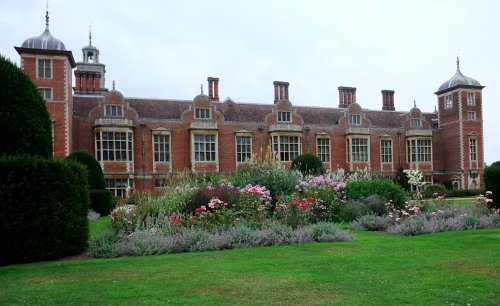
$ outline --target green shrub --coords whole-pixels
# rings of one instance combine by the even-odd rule
[[[456,197],[461,197],[476,196],[480,194],[484,194],[486,190],[482,189],[453,189],[451,190],[447,190],[445,194],[447,198]]]
[[[108,190],[91,190],[89,191],[90,197],[90,209],[104,216],[109,215],[113,208],[113,201],[111,192]]]
[[[365,205],[360,203],[349,203],[345,205],[340,206],[339,217],[342,221],[349,222],[356,220],[358,217],[371,213],[370,209]]]
[[[292,169],[300,171],[304,175],[322,175],[325,171],[322,162],[319,157],[309,153],[305,153],[298,156],[293,160],[291,165]]]
[[[403,207],[407,197],[405,190],[400,186],[392,181],[385,179],[378,179],[374,180],[369,180],[349,181],[346,186],[346,195],[348,200],[355,200],[365,198],[374,195],[376,195],[386,201],[392,201],[392,203],[398,207]]]
[[[394,178],[394,182],[399,185],[405,190],[409,190],[409,186],[408,177],[404,172],[405,169],[402,166],[398,168],[396,174]]]
[[[66,158],[73,160],[87,167],[88,173],[88,181],[90,190],[102,190],[106,189],[104,175],[101,166],[93,155],[85,151],[75,151]]]
[[[37,88],[26,74],[7,59],[0,55],[0,129],[2,132],[0,139],[0,155],[15,155],[19,154],[36,155],[42,156],[48,158],[52,157],[53,152],[52,145],[52,124],[44,101]]]
[[[424,186],[424,190],[423,190],[422,194],[424,198],[431,198],[435,197],[434,194],[443,195],[445,195],[447,192],[446,188],[444,185],[440,184],[431,184],[433,185]]]
[[[87,217],[89,201],[86,173],[86,168],[74,162],[60,160],[56,161],[35,157],[26,156],[8,157],[3,156],[0,161],[0,265],[21,262],[30,262],[57,258],[78,253],[86,248],[88,237],[88,221]]]
[[[300,177],[300,174],[296,172],[272,166],[267,166],[254,165],[237,171],[234,176],[234,186],[243,187],[249,184],[254,185],[265,186],[271,193],[271,197],[275,200],[276,196],[291,193],[295,190],[295,187],[299,181]]]
[[[492,206],[497,207],[495,208],[500,208],[500,162],[496,162],[491,166],[487,167],[484,171],[484,175],[485,185],[486,191],[490,191],[493,193],[490,197],[493,201]]]

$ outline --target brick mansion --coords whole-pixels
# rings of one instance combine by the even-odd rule
[[[334,170],[340,168],[350,171],[369,167],[375,175],[393,176],[399,167],[422,170],[426,182],[451,182],[454,188],[470,189],[483,187],[484,144],[483,140],[482,85],[476,80],[461,73],[458,60],[455,74],[440,86],[436,83],[437,108],[430,112],[422,112],[416,105],[408,110],[396,110],[393,90],[382,90],[381,107],[377,110],[366,109],[357,101],[355,87],[338,87],[338,107],[324,107],[294,106],[289,94],[289,82],[275,81],[269,84],[269,100],[258,104],[219,98],[219,78],[209,76],[207,95],[193,93],[193,100],[128,98],[113,87],[107,90],[105,82],[105,65],[99,61],[99,50],[90,43],[82,49],[82,60],[76,63],[71,51],[49,32],[49,21],[47,13],[45,31],[39,36],[27,39],[16,49],[21,58],[20,65],[39,89],[45,101],[53,123],[54,155],[60,159],[77,150],[84,150],[93,154],[101,165],[105,175],[107,187],[118,196],[126,196],[130,190],[141,191],[163,186],[167,178],[181,172],[231,172],[248,165],[249,161],[269,148],[281,163],[288,168],[295,156],[307,152],[318,156],[326,169]]]

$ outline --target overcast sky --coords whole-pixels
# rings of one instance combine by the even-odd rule
[[[460,58],[460,67],[463,74],[476,79],[485,87],[483,93],[485,161],[489,164],[500,159],[500,138],[497,133],[500,113],[499,73],[500,69],[500,1],[466,1],[462,0],[446,1],[278,1],[268,0],[236,1],[209,1],[49,0],[50,32],[64,42],[77,61],[82,61],[81,48],[89,44],[89,25],[92,24],[92,44],[100,49],[100,62],[106,65],[106,88],[112,88],[112,80],[116,80],[116,88],[127,97],[193,99],[200,91],[200,83],[206,88],[206,77],[220,77],[219,93],[222,100],[229,97],[238,102],[273,103],[274,94],[272,81],[290,81],[290,99],[293,105],[338,107],[338,86],[352,86],[357,88],[357,101],[363,108],[382,109],[381,89],[395,90],[395,106],[397,111],[409,111],[415,102],[423,112],[433,112],[436,104],[435,90],[455,74],[457,51]],[[15,50],[27,38],[40,35],[45,27],[46,0],[0,0],[0,26],[1,32],[0,53],[18,63],[20,57]]]

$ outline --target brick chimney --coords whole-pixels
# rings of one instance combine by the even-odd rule
[[[207,78],[208,84],[208,88],[209,96],[210,100],[215,101],[219,101],[219,93],[218,88],[219,78],[213,77],[209,77]]]
[[[393,90],[383,90],[381,91],[382,95],[382,99],[383,105],[382,110],[384,110],[395,111],[394,100],[394,95],[395,91]]]
[[[274,88],[274,102],[276,102],[280,100],[289,100],[289,82],[275,81],[273,82]]]
[[[338,87],[339,93],[339,108],[346,108],[351,104],[356,102],[356,88],[354,87],[346,87],[340,86],[342,87]]]

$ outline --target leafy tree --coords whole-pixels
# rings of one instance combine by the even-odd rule
[[[0,139],[0,155],[16,155],[20,154],[35,155],[41,156],[47,158],[51,158],[53,153],[52,144],[51,120],[44,101],[37,88],[26,74],[19,68],[0,54],[0,129],[2,132]]]
[[[395,183],[396,183],[401,186],[404,190],[409,190],[409,184],[407,175],[404,173],[404,169],[403,167],[399,167],[397,171],[396,175],[394,179]]]
[[[486,190],[492,192],[491,199],[493,199],[493,206],[500,209],[500,161],[496,161],[492,165],[485,168],[484,173],[485,186]]]

